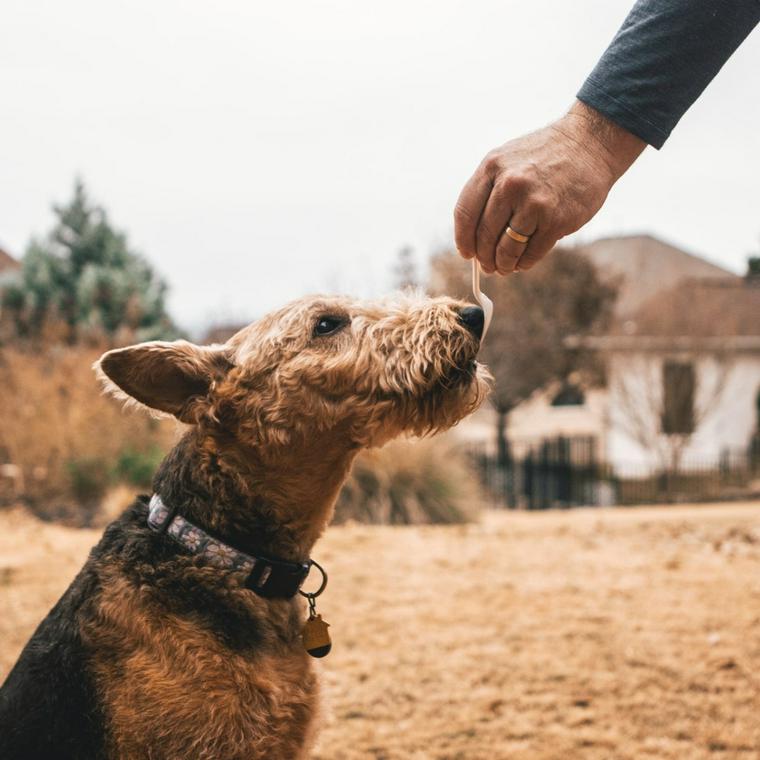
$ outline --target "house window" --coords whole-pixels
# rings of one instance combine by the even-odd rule
[[[571,383],[565,383],[559,390],[551,401],[551,406],[572,406],[583,405],[585,402],[585,397],[582,389],[576,385]]]
[[[670,435],[688,435],[694,432],[694,415],[695,375],[694,364],[684,362],[666,361],[663,366],[663,407],[661,423],[663,433]]]

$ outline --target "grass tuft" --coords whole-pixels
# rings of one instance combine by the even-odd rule
[[[476,518],[481,497],[475,475],[464,455],[445,436],[431,439],[395,441],[382,448],[362,452],[357,459],[350,477],[338,499],[334,521],[340,523],[349,520],[373,524],[441,524],[470,522]]]

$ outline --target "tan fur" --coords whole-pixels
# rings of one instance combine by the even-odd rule
[[[104,695],[111,756],[120,760],[144,760],[151,757],[203,760],[255,760],[259,759],[288,760],[299,757],[307,743],[316,702],[316,681],[303,648],[295,642],[274,647],[252,657],[241,656],[220,645],[218,637],[187,619],[167,613],[152,603],[150,591],[137,589],[116,573],[105,581],[98,619],[82,631],[84,639],[95,649],[94,671]],[[293,639],[288,613],[278,615],[276,610],[268,616],[273,641],[284,632],[286,640]],[[242,604],[263,605],[251,592],[237,591]]]
[[[111,351],[104,355],[94,366],[98,378],[107,392],[130,404],[143,406],[160,415],[173,414],[183,421],[193,421],[193,416],[187,402],[206,394],[216,376],[228,368],[225,352],[216,346],[197,346],[182,339],[172,343],[154,341]],[[119,376],[119,385],[110,380],[113,376]],[[140,361],[134,361],[134,353],[140,354]]]
[[[424,435],[447,429],[476,408],[486,395],[489,375],[474,361],[480,343],[458,320],[464,303],[409,294],[373,303],[326,297],[303,298],[243,329],[222,346],[200,347],[183,342],[144,344],[105,354],[98,367],[110,383],[141,403],[194,424],[176,460],[180,471],[192,460],[193,490],[212,496],[179,505],[184,516],[242,549],[264,543],[267,556],[304,561],[331,518],[334,502],[360,448],[381,445],[400,433]],[[96,680],[104,695],[113,756],[122,760],[142,758],[292,759],[305,750],[316,698],[316,682],[299,639],[303,619],[298,601],[267,601],[233,584],[225,594],[268,631],[264,644],[253,653],[244,654],[221,645],[221,638],[187,618],[172,614],[153,601],[150,582],[139,587],[126,580],[128,574],[108,570],[98,614],[83,632],[97,653]],[[181,559],[174,577],[219,586],[218,571]],[[174,486],[172,452],[156,482],[159,493]],[[343,324],[330,335],[317,335],[315,327],[324,315],[339,318]]]

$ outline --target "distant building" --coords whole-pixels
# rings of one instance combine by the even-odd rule
[[[655,467],[678,469],[683,461],[716,468],[734,453],[746,453],[758,436],[760,419],[760,277],[744,277],[688,279],[651,298],[606,336],[585,339],[583,344],[600,352],[607,367],[607,393],[603,453],[618,472]]]
[[[616,303],[616,312],[621,318],[633,313],[647,301],[687,278],[707,278],[716,277],[740,280],[738,276],[727,270],[700,257],[685,251],[650,235],[632,235],[610,238],[603,238],[581,247],[581,251],[591,260],[602,274],[619,282],[618,299]]]
[[[757,447],[760,409],[760,279],[757,275],[741,277],[652,237],[647,235],[599,240],[582,248],[604,275],[619,281],[620,291],[615,322],[608,335],[583,340],[584,345],[598,351],[606,367],[605,387],[587,387],[581,379],[540,389],[510,413],[507,429],[513,453],[518,457],[546,441],[560,437],[587,441],[599,459],[609,462],[620,475],[648,469],[677,466],[688,460],[712,468],[732,453]],[[496,415],[489,406],[461,425],[464,440],[493,454],[495,448]]]
[[[9,280],[15,277],[21,268],[21,263],[11,256],[7,251],[0,247],[0,285]]]
[[[537,391],[528,399],[513,410],[509,418],[508,433],[514,456],[520,458],[538,446],[544,441],[561,437],[569,439],[584,439],[590,441],[596,458],[603,458],[606,445],[607,390],[603,388],[586,386],[581,380],[565,383],[555,382]]]
[[[7,251],[0,247],[0,295],[2,292],[3,287],[18,277],[21,269],[21,263],[12,257]],[[0,318],[2,318],[2,303],[0,300]],[[0,333],[4,332],[0,329]]]

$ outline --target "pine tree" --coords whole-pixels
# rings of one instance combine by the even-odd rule
[[[89,201],[83,182],[77,179],[73,197],[68,204],[52,208],[58,220],[45,239],[32,239],[24,255],[19,280],[4,291],[2,298],[4,312],[13,322],[18,336],[34,338],[48,332],[72,342],[86,338],[114,338],[117,333],[134,340],[176,337],[177,331],[166,311],[166,284],[142,257],[130,249],[126,235],[112,227],[105,210]]]

